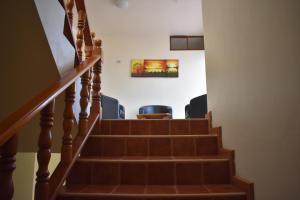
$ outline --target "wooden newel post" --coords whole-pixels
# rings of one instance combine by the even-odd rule
[[[65,107],[64,114],[63,127],[64,133],[62,145],[61,157],[61,161],[65,163],[67,163],[71,162],[72,158],[73,147],[72,134],[72,129],[74,125],[74,118],[73,105],[75,101],[75,83],[74,83],[68,87],[65,92]]]
[[[15,169],[16,168],[15,163],[16,160],[15,157],[17,150],[17,134],[10,139],[1,147],[0,152],[0,200],[11,200],[13,197],[14,192],[14,188],[12,176]]]
[[[93,66],[93,78],[92,97],[92,101],[91,112],[97,113],[101,113],[100,108],[101,110],[101,98],[100,94],[101,86],[101,73],[102,63],[102,59],[98,59],[100,60]],[[101,54],[101,49],[102,41],[100,40],[95,40],[95,45],[96,49],[100,51]]]
[[[37,175],[35,189],[35,200],[48,200],[49,196],[49,175],[48,166],[51,156],[51,149],[52,139],[51,128],[53,127],[54,119],[54,108],[55,102],[54,100],[48,104],[41,112],[41,116],[40,121],[41,131],[39,136],[38,145],[39,148],[37,154],[37,158],[39,167],[37,172],[36,175]]]

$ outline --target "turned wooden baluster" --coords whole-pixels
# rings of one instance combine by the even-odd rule
[[[74,0],[67,0],[66,6],[66,10],[71,26],[73,23],[73,14]]]
[[[91,95],[92,81],[91,82],[92,78],[92,70],[90,69],[89,68],[88,73],[89,78],[88,83],[89,99],[90,101]],[[91,46],[85,46],[85,58],[87,59],[91,57],[93,52],[92,53],[93,47]]]
[[[48,104],[41,112],[41,116],[40,121],[41,131],[39,136],[38,145],[39,148],[37,154],[37,158],[39,166],[38,170],[36,174],[37,175],[35,189],[35,199],[38,200],[48,200],[49,196],[49,175],[48,166],[51,156],[51,147],[52,139],[51,128],[53,127],[54,119],[54,108],[55,102],[54,100]]]
[[[14,188],[12,176],[15,169],[16,168],[15,163],[16,160],[15,157],[17,150],[17,137],[16,135],[11,138],[1,147],[0,152],[0,199],[3,200],[11,200],[13,197],[14,192]]]
[[[83,55],[82,47],[83,47],[84,32],[85,22],[86,16],[83,10],[80,10],[78,13],[78,23],[77,27],[78,29],[76,42],[77,50],[80,63],[83,59],[82,55]]]
[[[91,112],[100,113],[102,112],[100,110],[101,108],[100,92],[101,88],[101,77],[102,59],[98,59],[100,60],[93,66],[93,82],[92,99]],[[101,47],[102,41],[100,40],[95,40],[95,48],[101,52]]]
[[[85,135],[87,131],[88,119],[87,107],[89,102],[89,93],[88,89],[89,77],[89,73],[87,70],[81,77],[81,84],[82,86],[80,94],[81,98],[80,97],[80,102],[81,110],[79,114],[79,134],[81,135]]]
[[[71,162],[72,158],[72,153],[73,149],[72,142],[72,132],[71,132],[74,125],[74,118],[73,105],[75,101],[75,83],[74,83],[68,87],[65,92],[65,106],[64,115],[63,126],[64,132],[62,148],[61,155],[61,161],[65,163],[67,163]]]

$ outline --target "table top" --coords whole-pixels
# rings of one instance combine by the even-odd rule
[[[152,113],[150,114],[138,114],[137,117],[139,119],[171,119],[171,114],[169,113]]]

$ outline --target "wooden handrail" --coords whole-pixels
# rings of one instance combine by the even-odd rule
[[[0,146],[4,144],[7,140],[17,133],[20,128],[21,128],[38,113],[50,102],[61,93],[74,82],[78,78],[91,68],[100,58],[101,56],[98,51],[94,51],[92,57],[91,57],[83,62],[77,67],[68,71],[62,78],[28,102],[23,106],[19,109],[10,115],[0,123]]]

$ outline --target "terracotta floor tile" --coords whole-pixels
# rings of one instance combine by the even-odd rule
[[[89,185],[85,187],[82,191],[82,192],[87,193],[103,193],[105,194],[110,193],[118,186],[112,185]]]
[[[151,185],[170,185],[175,184],[174,169],[174,163],[149,163],[148,166],[148,184]]]
[[[149,155],[152,156],[171,156],[171,142],[170,138],[150,138],[149,141]]]
[[[108,120],[101,120],[100,129],[100,133],[98,133],[102,135],[106,135],[108,134],[109,136],[110,132],[110,121]]]
[[[148,135],[150,132],[150,121],[148,120],[132,120],[131,123],[131,134],[134,135]]]
[[[129,185],[131,186],[125,185],[122,185],[118,186],[114,192],[114,193],[121,194],[144,194],[145,192],[145,186],[143,185],[144,186],[136,185]]]
[[[193,134],[208,134],[208,120],[203,120],[191,119],[190,122],[190,133]]]
[[[122,163],[121,166],[121,184],[124,185],[145,185],[146,183],[146,165],[143,163]]]
[[[102,147],[101,149],[102,144],[102,140],[101,138],[93,137],[89,137],[84,146],[81,152],[81,156],[101,156],[102,154]]]
[[[105,156],[124,156],[125,154],[125,139],[123,138],[103,138],[102,141],[102,155]]]
[[[119,183],[119,164],[117,163],[94,163],[92,175],[92,182],[93,184],[108,185],[118,185]]]
[[[202,163],[198,162],[190,162],[185,163],[177,163],[176,166],[176,184],[179,185],[199,185],[203,184],[202,169]]]
[[[127,156],[147,156],[148,154],[148,140],[145,138],[127,138]]]
[[[121,134],[128,135],[130,131],[130,129],[129,131],[130,121],[128,120],[112,120],[111,123],[111,131],[110,131],[112,135],[123,135]]]
[[[209,192],[214,193],[219,193],[234,192],[242,192],[244,191],[235,186],[228,184],[223,184],[225,185],[219,184],[217,185],[205,185],[206,189],[207,188]]]
[[[246,196],[240,196],[234,197],[236,196],[232,196],[230,197],[216,197],[212,200],[246,200],[247,199]]]
[[[198,156],[211,155],[217,155],[218,153],[218,147],[219,149],[217,137],[202,137],[200,138],[196,138],[196,152]]]
[[[225,161],[221,162],[205,162],[203,165],[204,183],[205,184],[228,184],[230,183],[230,179],[229,162]]]
[[[195,151],[194,138],[172,138],[173,146],[173,156],[193,156],[195,155]]]
[[[188,120],[171,120],[170,123],[170,134],[189,134],[190,131],[189,122]]]
[[[92,165],[91,163],[83,162],[76,162],[73,166],[69,174],[67,179],[67,183],[74,184],[90,184],[91,182],[92,169]]]
[[[175,186],[171,186],[159,185],[147,185],[146,189],[146,193],[149,194],[176,194],[176,191]]]
[[[169,122],[171,121],[167,120],[150,120],[150,134],[153,135],[160,135],[169,134]]]
[[[202,185],[179,185],[175,186],[177,187],[178,194],[195,194],[204,193],[208,193],[208,190]]]

